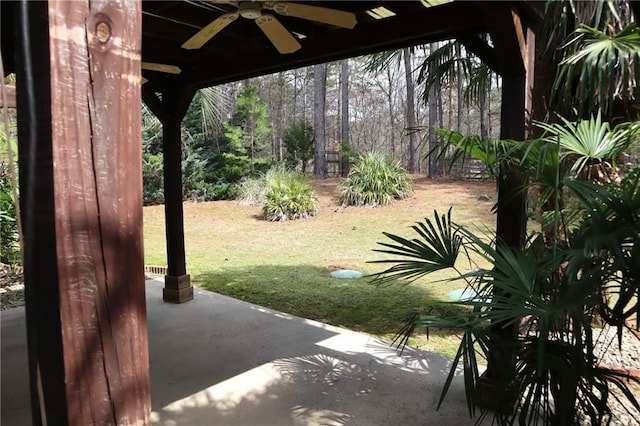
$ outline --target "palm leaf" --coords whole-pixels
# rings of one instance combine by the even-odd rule
[[[204,135],[210,137],[220,132],[223,128],[223,111],[228,108],[230,101],[229,99],[225,97],[220,87],[216,86],[204,88],[199,90],[200,95],[199,99],[202,117],[202,131]]]
[[[379,285],[388,283],[400,279],[405,279],[409,283],[427,274],[440,270],[454,267],[461,245],[461,238],[451,220],[451,208],[446,215],[438,216],[438,212],[434,211],[434,221],[425,218],[424,222],[420,222],[411,227],[419,237],[411,240],[400,236],[388,233],[382,233],[394,242],[377,242],[385,249],[374,249],[373,251],[393,256],[401,257],[401,259],[389,259],[372,261],[368,263],[382,263],[393,264],[393,266],[381,272],[372,275],[374,283]]]
[[[401,62],[402,56],[402,50],[391,50],[383,52],[374,54],[368,56],[364,68],[365,71],[371,73],[377,73],[388,68],[395,62],[398,67]]]
[[[562,157],[573,156],[577,157],[570,170],[571,176],[575,178],[581,173],[585,166],[595,160],[600,161],[609,159],[614,160],[622,151],[628,147],[637,131],[634,123],[620,123],[612,129],[607,121],[603,123],[600,110],[598,114],[587,119],[582,119],[572,122],[561,116],[561,123],[536,123],[537,126],[545,130],[544,140],[550,145],[557,144],[562,150]]]
[[[417,80],[417,84],[424,84],[424,90],[425,96],[433,85],[442,86],[447,83],[454,81],[456,78],[456,65],[460,58],[456,53],[459,45],[456,40],[452,40],[443,44],[437,49],[431,52],[419,67],[419,72]]]
[[[477,135],[466,136],[456,131],[439,128],[435,128],[436,132],[443,137],[445,143],[440,144],[426,154],[425,159],[435,153],[437,158],[441,158],[448,154],[447,149],[450,145],[454,147],[450,160],[450,167],[458,161],[465,162],[467,158],[473,158],[482,162],[486,167],[491,176],[495,177],[499,176],[500,167],[509,164],[516,166],[523,150],[526,146],[520,142],[509,140],[484,139]]]
[[[568,54],[559,65],[552,92],[558,95],[551,100],[565,111],[574,106],[580,115],[593,107],[594,102],[606,113],[610,113],[615,100],[621,100],[626,103],[634,99],[640,99],[640,29],[636,23],[631,23],[611,37],[598,29],[583,25],[575,30],[572,38],[564,47]]]

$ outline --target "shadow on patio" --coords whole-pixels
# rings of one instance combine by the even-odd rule
[[[366,335],[291,316],[196,288],[195,300],[184,305],[162,303],[162,281],[147,281],[147,300],[152,392],[153,423],[159,425],[364,425],[417,424],[461,425],[474,423],[468,416],[461,380],[456,380],[441,411],[435,409],[450,363],[447,359],[436,354],[407,349],[401,358],[387,343]],[[24,316],[23,307],[1,312],[2,340],[2,425],[22,425],[30,423]]]

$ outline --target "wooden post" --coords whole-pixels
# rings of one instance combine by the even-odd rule
[[[498,6],[480,3],[489,27],[491,36],[494,43],[495,65],[502,78],[501,129],[499,138],[524,141],[526,134],[525,129],[527,98],[525,92],[527,88],[527,74],[528,60],[532,57],[528,51],[534,47],[527,45],[527,41],[536,39],[525,37],[526,31],[517,12],[511,9],[509,5]],[[487,369],[478,382],[476,392],[476,402],[482,408],[510,415],[514,410],[516,394],[504,383],[512,377],[512,372],[515,367],[515,353],[509,348],[517,330],[517,324],[507,326],[502,322],[496,322],[491,325],[491,337],[496,343],[488,355]],[[508,168],[502,168],[498,180],[498,204],[496,229],[498,250],[521,249],[525,245],[527,220],[526,211],[526,193],[523,189],[527,179],[521,172]],[[480,44],[474,43],[475,47],[484,50]]]
[[[143,259],[140,88],[141,2],[137,0],[51,1],[47,3],[22,1],[18,9],[19,28],[17,69],[20,178],[25,238],[25,268],[28,345],[34,424],[150,424],[150,392]]]
[[[499,66],[500,66],[503,85],[502,92],[500,138],[523,141],[525,137],[526,101],[525,90],[527,86],[527,64],[529,56],[528,49],[534,47],[526,45],[526,31],[523,27],[519,16],[516,12],[506,9],[502,13],[508,25],[494,25],[491,37],[495,40]],[[523,190],[526,180],[525,176],[512,170],[502,170],[499,178],[498,187],[499,208],[497,214],[497,237],[509,247],[522,248],[525,242],[526,234],[526,194]]]
[[[193,98],[195,91],[176,83],[175,87],[162,93],[162,101],[151,90],[145,89],[142,97],[150,108],[163,124],[163,136],[165,229],[168,267],[163,292],[163,300],[172,303],[183,303],[193,299],[193,287],[190,282],[190,277],[186,272],[186,261],[184,235],[183,202],[181,158],[182,154],[181,122]]]
[[[525,242],[527,217],[526,212],[526,191],[522,191],[527,179],[521,173],[511,170],[502,170],[499,177],[498,188],[498,195],[497,228],[496,232],[499,240],[509,247],[522,248]],[[525,134],[525,86],[526,80],[524,75],[518,76],[502,76],[502,84],[501,127],[500,134],[500,139],[524,140]]]
[[[181,156],[182,152],[181,145],[181,118],[171,117],[163,122],[164,193],[165,203],[165,227],[167,254],[167,274],[165,278],[165,286],[163,290],[163,301],[175,303],[183,303],[193,299],[193,288],[190,282],[190,277],[186,272],[186,260],[184,236],[183,202]]]

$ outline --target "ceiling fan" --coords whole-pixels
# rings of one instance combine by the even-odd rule
[[[222,0],[208,0],[214,3],[229,4],[236,7],[235,11],[223,14],[195,34],[181,46],[185,49],[199,49],[227,26],[240,17],[254,21],[278,51],[282,54],[292,53],[300,49],[301,45],[296,39],[278,20],[275,16],[269,13],[264,13],[265,10],[272,11],[279,15],[295,17],[345,28],[352,29],[357,23],[355,14],[345,11],[305,4],[291,2],[277,1]]]

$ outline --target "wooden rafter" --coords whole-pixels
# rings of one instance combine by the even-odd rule
[[[478,6],[483,12],[494,47],[497,63],[498,73],[503,76],[519,76],[524,75],[526,71],[527,55],[526,38],[525,33],[519,12],[510,4],[506,2],[497,3],[495,2],[479,2]]]

